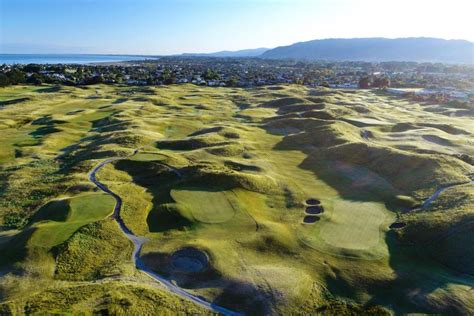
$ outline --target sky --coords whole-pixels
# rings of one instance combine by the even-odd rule
[[[291,0],[0,0],[0,53],[91,53],[160,55],[197,52],[209,52],[264,47],[271,48],[307,40],[329,38],[384,37],[390,38],[423,36],[450,39],[462,39],[474,41],[474,24],[472,16],[474,9],[474,0]]]

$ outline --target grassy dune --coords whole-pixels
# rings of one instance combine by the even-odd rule
[[[157,314],[204,313],[201,308],[168,292],[134,269],[130,256],[132,247],[110,216],[116,203],[112,197],[97,192],[86,176],[104,158],[123,157],[100,170],[96,177],[122,198],[121,219],[134,234],[148,238],[140,253],[143,263],[181,287],[209,301],[248,314],[439,313],[473,313],[474,257],[472,234],[474,190],[472,185],[455,186],[445,191],[427,208],[418,207],[440,187],[469,182],[474,172],[473,120],[466,109],[452,104],[419,104],[378,91],[311,89],[295,85],[249,89],[209,88],[186,85],[159,87],[97,86],[79,87],[11,87],[0,90],[0,101],[19,100],[0,105],[0,252],[8,254],[0,259],[0,313],[78,313]],[[176,252],[190,247],[207,258],[203,269],[189,273],[175,267]],[[310,200],[318,200],[319,214],[309,214]],[[389,229],[393,222],[407,224],[402,229]],[[184,257],[180,262],[193,262],[196,257]]]

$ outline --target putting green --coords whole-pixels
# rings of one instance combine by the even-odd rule
[[[329,218],[321,228],[320,235],[325,242],[335,247],[345,248],[357,250],[366,250],[376,246],[380,241],[380,227],[387,217],[383,209],[383,204],[379,203],[363,202],[353,202],[340,200],[334,203],[334,210]]]
[[[180,190],[172,190],[171,195],[176,202],[181,205],[190,210],[194,218],[199,221],[205,223],[222,223],[231,219],[236,214],[236,204],[237,202],[233,195],[232,191],[203,191],[188,189],[184,189]]]
[[[359,202],[343,200],[336,200],[331,203],[328,211],[321,216],[321,221],[311,225],[303,225],[299,231],[299,237],[306,244],[311,247],[322,251],[344,256],[370,259],[374,259],[388,254],[387,246],[383,238],[383,233],[387,230],[387,226],[390,220],[394,220],[394,215],[389,214],[382,203],[370,202]]]

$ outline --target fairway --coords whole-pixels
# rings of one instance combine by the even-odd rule
[[[58,201],[47,206],[48,212],[51,216],[52,220],[41,221],[33,225],[37,229],[30,240],[31,246],[45,247],[49,248],[57,245],[68,239],[73,233],[81,227],[89,223],[103,219],[112,213],[116,201],[111,196],[100,193],[98,194],[85,194],[67,200]],[[54,220],[61,217],[61,222]],[[62,215],[66,212],[67,216]],[[55,206],[60,207],[55,209]]]
[[[203,191],[187,189],[179,190],[171,190],[171,195],[178,205],[180,205],[190,210],[194,218],[199,221],[205,223],[222,223],[231,220],[234,216],[236,212],[236,201],[231,191]]]

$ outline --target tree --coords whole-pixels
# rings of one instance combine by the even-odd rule
[[[4,74],[1,74],[0,72],[0,87],[4,87],[10,85],[10,82],[8,77]]]
[[[207,80],[215,80],[219,79],[220,76],[219,75],[216,71],[209,68],[208,68],[204,74],[203,75],[204,79]]]
[[[37,73],[33,73],[30,77],[26,79],[26,83],[36,85],[41,85],[43,82],[41,76]]]
[[[9,77],[10,84],[16,85],[17,84],[26,82],[25,81],[25,76],[23,72],[17,69],[14,69],[7,73],[8,79]]]
[[[233,76],[227,80],[226,85],[232,87],[236,87],[238,84],[238,78],[234,76]]]
[[[35,64],[27,64],[23,69],[24,72],[33,73],[38,73],[41,69],[41,65]]]
[[[100,76],[87,77],[84,79],[84,83],[87,85],[100,84],[104,82],[104,80],[103,76],[99,75]]]

